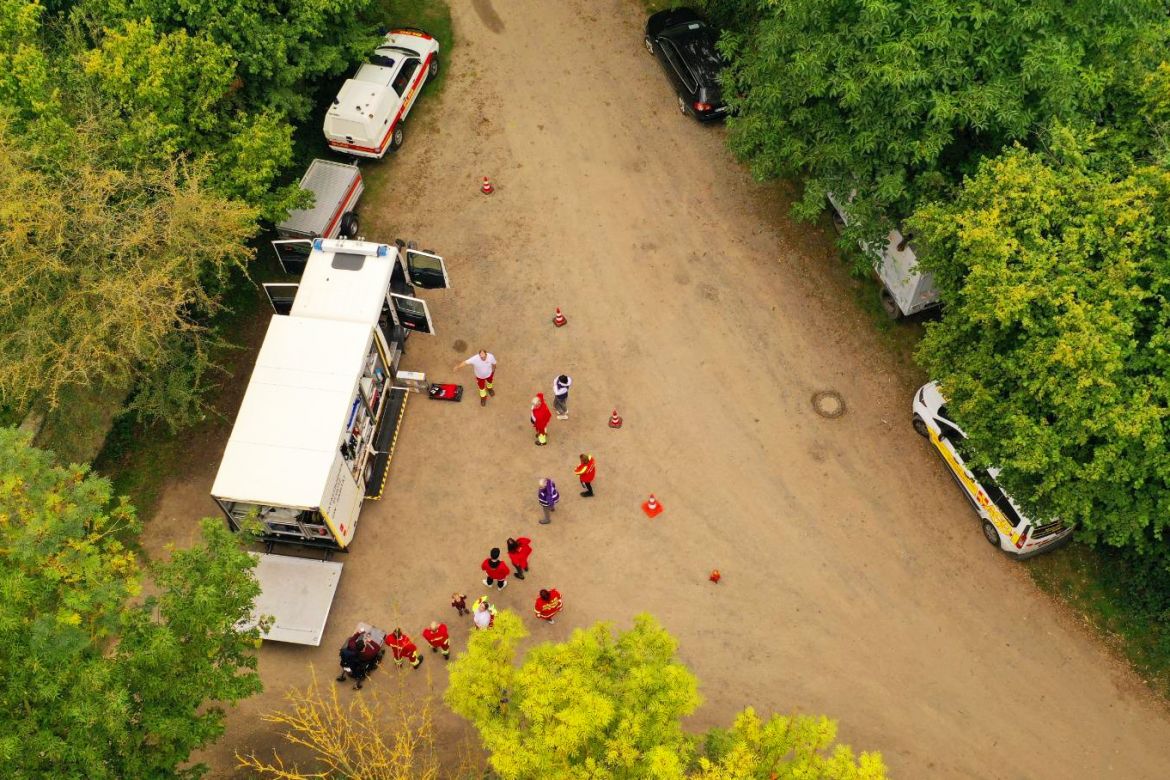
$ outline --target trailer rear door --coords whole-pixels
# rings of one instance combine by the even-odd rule
[[[265,640],[315,646],[320,645],[343,565],[343,563],[267,553],[249,553],[258,560],[254,573],[262,591],[256,600],[252,620],[240,627],[246,629],[256,625],[261,616],[271,617],[273,623],[263,635]]]

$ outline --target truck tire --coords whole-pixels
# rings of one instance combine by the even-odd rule
[[[353,239],[358,236],[359,226],[359,222],[355,212],[349,211],[344,214],[341,219],[338,234],[339,238],[348,239]]]
[[[401,121],[392,131],[389,147],[389,151],[395,152],[402,146],[404,139],[404,133]]]
[[[428,67],[427,78],[430,79],[434,78],[439,73],[440,67],[438,55],[436,53],[433,57]]]
[[[891,293],[883,286],[880,292],[880,299],[882,307],[887,316],[892,320],[897,320],[902,319],[903,315]]]
[[[1001,547],[999,533],[993,524],[987,520],[982,520],[982,530],[984,538],[999,550]]]

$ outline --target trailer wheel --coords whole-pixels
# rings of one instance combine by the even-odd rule
[[[440,67],[438,56],[436,53],[432,59],[428,69],[428,79],[433,78],[438,74]]]
[[[339,228],[339,237],[347,239],[352,239],[358,237],[359,227],[359,222],[355,212],[351,211],[345,213],[342,217]]]
[[[982,529],[984,537],[987,541],[998,549],[1001,547],[1000,538],[998,531],[992,523],[987,520],[982,520]]]
[[[404,139],[404,132],[401,123],[399,123],[392,132],[391,139],[389,146],[389,150],[393,152],[398,150],[402,146]]]
[[[898,320],[903,317],[902,313],[892,295],[887,289],[883,286],[880,292],[880,298],[882,307],[887,316],[893,320]]]

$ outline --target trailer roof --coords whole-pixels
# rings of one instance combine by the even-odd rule
[[[362,372],[371,334],[369,325],[275,315],[270,323],[211,491],[216,498],[270,505],[311,508],[320,507],[354,398],[354,388]]]
[[[360,175],[357,166],[328,160],[314,159],[300,182],[300,188],[315,193],[314,205],[307,209],[292,210],[287,219],[277,225],[278,232],[318,236],[324,235],[335,213]]]
[[[358,322],[372,327],[378,321],[394,267],[398,260],[398,247],[367,242],[340,240],[317,240],[307,262],[296,293],[291,311],[292,316]]]

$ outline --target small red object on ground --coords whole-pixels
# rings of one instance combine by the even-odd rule
[[[709,576],[710,581],[717,584],[720,580],[721,576],[720,572],[716,569],[714,569]]]
[[[553,324],[557,327],[561,327],[567,324],[567,319],[558,307],[555,312],[555,315],[553,319]]]
[[[654,518],[663,511],[663,507],[661,503],[657,501],[654,494],[650,494],[649,499],[641,504],[644,513],[650,518]]]
[[[490,181],[488,177],[484,176],[482,180],[481,192],[486,195],[490,195],[494,192],[494,188]]]
[[[616,408],[615,408],[612,413],[608,423],[611,428],[617,429],[622,427],[623,421],[622,417],[618,415]]]

